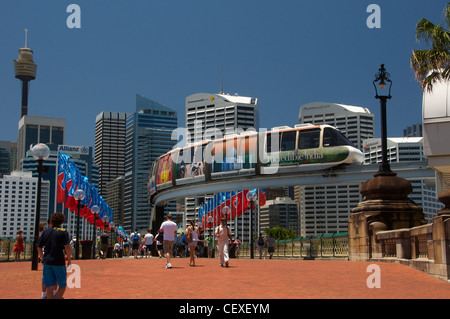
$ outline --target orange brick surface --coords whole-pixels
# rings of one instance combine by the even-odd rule
[[[372,263],[364,262],[311,260],[270,260],[230,259],[230,268],[219,267],[218,259],[196,259],[196,267],[189,267],[187,258],[172,259],[173,269],[165,269],[165,259],[153,258],[136,259],[132,258],[97,260],[81,260],[72,262],[80,267],[80,288],[67,288],[64,299],[236,299],[378,299],[448,299],[450,295],[450,284],[444,281],[404,265],[387,263],[376,263],[380,268],[380,288],[368,288],[367,279],[372,273],[366,269]],[[31,262],[0,262],[0,299],[40,299],[42,263],[37,271],[31,271]],[[185,289],[188,285],[193,289]]]

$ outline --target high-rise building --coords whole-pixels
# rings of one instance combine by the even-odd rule
[[[407,127],[408,128],[403,129],[403,137],[423,137],[423,127],[422,123],[417,123],[412,125]]]
[[[295,197],[299,204],[299,208],[301,224],[301,236],[315,236],[323,234],[344,232],[348,230],[348,220],[353,210],[363,198],[359,192],[360,182],[350,182],[337,185],[309,185],[296,187],[296,193]],[[317,125],[322,124],[328,124],[335,127],[340,131],[357,147],[362,150],[364,145],[363,140],[374,137],[374,115],[366,108],[333,103],[317,102],[306,104],[301,106],[299,114],[299,119],[300,123],[309,123]]]
[[[12,171],[11,166],[11,159],[10,161],[11,155],[11,142],[7,141],[0,141],[0,177],[8,174]]]
[[[141,95],[136,95],[136,112],[126,119],[126,129],[125,162],[124,226],[124,229],[129,232],[135,229],[147,229],[150,223],[151,207],[148,198],[148,188],[147,190],[148,177],[152,163],[160,156],[171,150],[178,141],[172,139],[172,133],[178,126],[177,119],[177,115],[175,111],[167,107],[149,99]],[[176,211],[176,202],[166,204],[166,210]]]
[[[298,205],[295,201],[290,198],[286,197],[279,197],[273,200],[267,200],[265,205],[260,208],[260,219],[259,223],[261,232],[268,228],[272,228],[278,226],[280,226],[286,229],[293,229],[298,237],[300,234],[300,221],[298,211]]]
[[[423,137],[404,137],[400,138],[387,138],[387,156],[389,162],[423,161],[427,160],[424,153]],[[423,179],[410,180],[413,189],[412,193],[407,196],[419,206],[423,208],[423,212],[426,220],[430,223],[437,213],[443,206],[441,202],[437,199],[436,189],[435,184]],[[373,164],[382,162],[381,147],[381,139],[377,138],[372,139],[368,139],[364,141],[364,148],[365,164]]]
[[[186,115],[186,127],[189,132],[190,136],[188,143],[198,142],[206,138],[213,139],[217,136],[216,133],[220,136],[251,130],[258,130],[260,112],[257,98],[236,95],[222,94],[198,93],[186,97],[185,103]],[[209,199],[212,194],[205,194],[205,196],[197,197],[190,197],[185,200],[185,220],[195,219],[198,212],[197,207],[204,202]],[[248,235],[249,229],[249,217],[245,218],[247,214],[243,214],[239,221],[235,220],[228,223],[233,234],[237,230],[241,239]]]
[[[367,108],[333,103],[317,102],[301,105],[299,116],[299,123],[309,123],[317,125],[324,124],[328,124],[335,127],[349,139],[355,146],[361,150],[363,149],[362,140],[374,137],[374,116]]]
[[[257,98],[246,97],[237,95],[217,94],[199,93],[191,95],[186,98],[186,127],[190,134],[190,143],[203,140],[208,131],[212,133],[215,129],[219,129],[223,135],[235,133],[237,129],[244,130],[252,129],[259,130],[259,107]]]
[[[57,151],[58,145],[64,145],[65,141],[65,132],[66,120],[63,118],[58,118],[24,115],[19,122],[18,148],[17,153],[18,158],[17,161],[20,170],[22,167],[22,159],[26,157],[26,153],[30,148],[33,145],[40,143],[44,143],[49,147],[51,151]]]
[[[124,176],[120,176],[115,179],[107,183],[106,188],[107,192],[105,197],[105,200],[108,204],[113,210],[113,221],[115,225],[124,225],[124,200],[125,180]]]
[[[131,113],[109,112],[104,111],[96,116],[95,137],[95,164],[97,164],[99,168],[99,194],[106,197],[107,191],[106,186],[108,182],[112,181],[118,177],[125,175],[125,147],[126,125],[126,121],[131,115]]]
[[[23,172],[15,171],[10,174],[0,177],[0,231],[0,237],[4,237],[15,238],[19,229],[23,230],[23,235],[25,240],[32,240],[34,235],[34,230],[36,211],[36,203],[38,178],[32,176],[32,172]],[[41,186],[40,221],[46,224],[49,216],[49,201],[50,185],[49,181],[43,180]]]

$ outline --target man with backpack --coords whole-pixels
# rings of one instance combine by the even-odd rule
[[[134,258],[137,259],[138,252],[139,248],[140,238],[140,234],[136,228],[135,231],[135,232],[131,234],[130,238],[131,238],[132,243],[132,247]]]

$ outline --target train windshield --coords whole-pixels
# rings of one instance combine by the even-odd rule
[[[324,129],[323,140],[323,146],[325,147],[329,147],[346,145],[354,147],[354,146],[343,134],[336,130],[332,128],[326,128]]]

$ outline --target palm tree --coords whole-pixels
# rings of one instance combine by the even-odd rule
[[[435,83],[444,80],[450,80],[450,33],[449,29],[450,25],[450,1],[443,10],[443,18],[445,26],[441,24],[436,25],[423,17],[416,25],[416,39],[420,42],[425,41],[423,42],[431,43],[432,48],[428,50],[413,50],[413,52],[410,60],[411,66],[417,79],[421,85],[423,91],[427,90],[427,91],[431,92]]]

